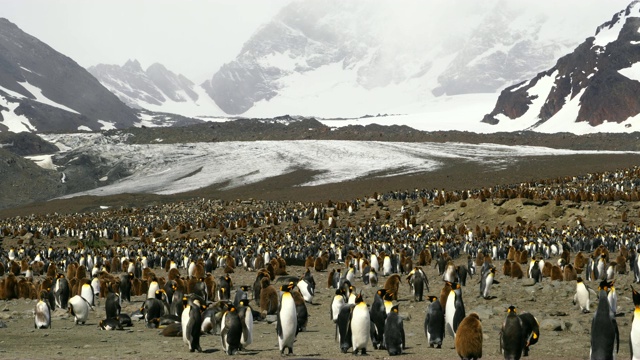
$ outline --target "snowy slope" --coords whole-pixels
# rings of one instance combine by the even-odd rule
[[[559,57],[570,52],[587,37],[593,35],[598,25],[628,4],[628,0],[604,1],[558,1],[519,2],[496,0],[477,2],[447,1],[406,1],[400,6],[391,1],[357,2],[303,0],[284,8],[274,20],[261,28],[247,41],[235,60],[226,64],[203,86],[225,112],[251,117],[266,117],[289,114],[325,117],[350,117],[381,113],[409,113],[427,110],[441,96],[482,93],[495,93],[506,86],[523,81],[552,66]],[[592,10],[597,7],[601,10],[597,17],[584,15],[584,9]],[[478,113],[470,122],[479,121],[482,115]]]
[[[593,151],[578,151],[522,146],[506,146],[491,144],[474,145],[457,143],[404,143],[361,141],[273,141],[131,145],[123,144],[121,138],[111,138],[100,134],[42,135],[46,140],[57,144],[65,153],[65,157],[70,162],[76,161],[77,155],[98,157],[105,168],[126,168],[132,175],[100,188],[67,196],[92,195],[107,195],[123,193],[144,193],[169,194],[193,190],[216,184],[230,188],[241,186],[302,169],[306,169],[318,172],[315,178],[299,186],[311,186],[346,181],[377,174],[388,176],[429,172],[442,166],[447,160],[454,159],[481,163],[488,168],[501,168],[506,164],[525,160],[528,156],[551,155],[561,156],[573,154],[606,153]],[[111,180],[99,173],[100,178],[91,180],[106,183]],[[58,170],[64,173],[65,164],[56,163]],[[336,161],[336,154],[340,154],[340,161]]]
[[[612,19],[598,27],[595,37],[588,38],[571,53],[559,59],[553,67],[520,84],[509,87],[502,91],[492,112],[485,116],[484,122],[494,124],[497,128],[510,127],[552,133],[566,129],[574,133],[605,132],[623,132],[640,131],[640,81],[640,50],[640,2],[634,1],[628,7],[614,15]]]

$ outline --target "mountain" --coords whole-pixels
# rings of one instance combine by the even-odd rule
[[[502,91],[492,112],[484,116],[483,122],[498,125],[509,122],[518,123],[520,127],[538,131],[545,131],[549,128],[557,128],[559,123],[566,128],[587,125],[594,127],[604,125],[610,127],[620,124],[634,131],[631,121],[640,119],[640,56],[640,1],[634,1],[625,9],[615,14],[611,20],[606,22],[597,28],[596,35],[588,38],[571,53],[560,58],[553,67],[536,75],[531,79],[506,88]]]
[[[108,128],[120,128],[132,126],[137,119],[133,110],[125,105],[97,81],[93,76],[71,59],[23,31],[6,19],[0,17],[0,131],[58,131],[97,130]]]
[[[159,63],[153,63],[145,72],[137,60],[130,60],[122,66],[102,64],[90,67],[87,70],[122,101],[129,106],[136,109],[146,109],[152,111],[179,114],[185,116],[218,116],[225,115],[207,94],[201,86],[196,86],[193,82],[182,75],[175,74]]]
[[[496,93],[506,86],[528,79],[553,65],[559,57],[570,52],[588,36],[592,35],[594,27],[603,21],[567,15],[578,12],[580,6],[615,7],[609,3],[556,2],[553,7],[530,3],[496,0],[458,5],[440,1],[407,2],[400,6],[392,2],[360,2],[301,0],[284,7],[274,19],[257,30],[245,44],[236,58],[223,66],[202,86],[225,113],[257,117],[266,117],[289,113],[320,117],[357,116],[374,113],[405,112],[429,108],[429,101],[440,97],[479,93]]]

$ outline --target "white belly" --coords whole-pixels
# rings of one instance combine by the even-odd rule
[[[366,306],[356,306],[353,311],[353,317],[351,322],[352,338],[352,344],[354,351],[361,349],[366,349],[370,336],[370,320],[369,313]]]

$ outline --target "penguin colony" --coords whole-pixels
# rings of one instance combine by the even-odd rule
[[[429,347],[441,349],[448,342],[461,358],[481,358],[483,351],[482,314],[466,311],[463,298],[477,296],[488,303],[501,275],[503,282],[526,278],[535,282],[572,281],[577,285],[573,300],[576,312],[591,314],[590,304],[598,302],[591,321],[590,357],[609,358],[618,352],[620,337],[616,317],[620,312],[614,278],[626,276],[640,283],[639,228],[629,221],[618,227],[589,226],[580,218],[573,227],[536,226],[521,219],[513,226],[493,229],[463,225],[441,226],[417,223],[420,206],[404,206],[412,201],[425,206],[441,206],[463,200],[516,199],[578,203],[591,202],[640,201],[635,185],[640,171],[636,169],[510,186],[452,192],[419,190],[388,193],[341,203],[309,204],[264,202],[259,210],[225,211],[226,203],[202,199],[170,205],[96,213],[5,219],[0,221],[2,239],[15,239],[17,244],[0,252],[0,299],[35,298],[34,325],[37,329],[55,328],[50,315],[57,309],[67,310],[78,327],[91,322],[103,330],[120,330],[139,322],[149,329],[160,329],[162,335],[182,337],[185,351],[203,351],[202,335],[219,335],[222,350],[230,355],[251,349],[254,325],[275,317],[275,341],[281,354],[290,354],[305,344],[294,342],[309,320],[305,304],[313,304],[317,288],[311,271],[330,273],[326,282],[333,300],[323,305],[336,327],[336,349],[361,355],[380,350],[392,355],[402,354],[408,347],[398,298],[410,298],[424,315],[424,336]],[[500,351],[506,359],[525,357],[540,338],[540,325],[533,314],[521,310],[515,304],[507,308],[500,332]],[[639,295],[633,290],[634,315],[629,336],[633,358],[640,358]],[[256,274],[254,285],[233,284],[233,273],[250,271]],[[131,302],[131,297],[146,297],[139,310],[129,315],[122,313],[122,302]],[[376,208],[375,215],[366,221],[351,223],[353,214],[363,208]],[[396,200],[404,202],[398,217],[392,217],[384,203]],[[306,272],[299,276],[288,275],[287,266],[304,264]],[[91,316],[97,305],[103,307],[106,315],[103,320]],[[502,275],[492,262],[503,261]],[[434,264],[438,275],[426,276]],[[481,288],[479,293],[467,289],[472,285]],[[586,284],[598,284],[597,293]]]

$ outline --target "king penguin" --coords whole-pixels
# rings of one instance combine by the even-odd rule
[[[403,320],[399,314],[399,305],[394,305],[388,315],[385,323],[384,340],[384,345],[390,356],[401,355],[406,346],[404,326],[403,325]]]
[[[242,327],[241,348],[246,350],[246,347],[252,343],[253,339],[253,310],[249,304],[249,299],[244,299],[240,301],[240,305],[238,309],[238,314]]]
[[[340,310],[345,304],[345,300],[344,293],[343,289],[336,289],[335,294],[331,304],[330,313],[331,318],[333,322],[334,323],[338,322],[337,321]]]
[[[47,292],[43,290],[40,294],[40,298],[35,307],[34,315],[34,325],[36,329],[40,329],[51,328],[51,312],[49,304],[47,298],[48,297]]]
[[[69,307],[69,311],[74,317],[74,322],[77,326],[78,323],[86,324],[85,323],[88,318],[89,311],[91,307],[87,301],[79,295],[74,295],[68,302]]]
[[[582,313],[586,313],[590,312],[590,293],[588,288],[581,277],[576,278],[576,292],[573,299],[573,303],[574,305],[578,304]]]
[[[482,323],[477,313],[472,313],[461,321],[456,333],[455,340],[455,348],[457,353],[461,359],[479,359],[482,357],[483,335]]]
[[[634,306],[634,312],[632,316],[631,329],[629,337],[631,356],[631,360],[640,360],[640,294],[636,290],[631,287],[632,291],[632,295]]]
[[[452,283],[451,285],[452,289],[447,299],[445,311],[445,327],[450,336],[451,336],[455,339],[458,326],[465,317],[465,309],[462,297],[461,286],[457,283]]]
[[[428,298],[431,303],[428,308],[424,325],[425,334],[431,347],[441,348],[442,343],[445,335],[445,321],[443,309],[437,297],[433,296],[429,296]]]
[[[356,354],[360,351],[362,355],[366,355],[367,345],[369,340],[371,323],[369,309],[363,299],[362,294],[359,294],[356,299],[356,303],[351,313],[351,319],[350,324],[352,341],[353,353]]]
[[[599,290],[599,302],[592,321],[591,334],[591,340],[590,357],[592,360],[599,359],[613,359],[619,348],[619,333],[617,323],[609,303],[607,296],[608,284],[605,280],[600,283]]]
[[[289,284],[287,285],[282,285],[281,288],[282,293],[279,306],[277,312],[277,325],[276,327],[279,349],[282,356],[286,347],[288,350],[288,354],[293,354],[293,346],[298,328],[297,321],[296,306],[291,291],[293,288],[293,284]]]
[[[528,356],[529,352],[529,347],[537,343],[539,339],[540,335],[540,329],[538,320],[530,313],[525,312],[518,315],[522,322],[526,340],[525,347],[523,351],[523,356]]]
[[[494,280],[496,268],[492,266],[489,270],[485,271],[482,275],[480,285],[481,296],[485,299],[491,299],[493,298],[489,295],[491,287],[494,283],[498,283]]]
[[[307,279],[303,278],[298,281],[297,286],[305,301],[311,304],[313,303],[313,299],[315,294],[315,285],[310,282]]]
[[[243,328],[237,309],[234,305],[229,305],[228,309],[224,314],[222,318],[220,332],[223,351],[229,355],[233,355],[237,353],[241,346],[241,340],[243,336]]]
[[[203,307],[201,305],[199,300],[194,300],[190,299],[188,309],[189,312],[186,326],[183,326],[183,338],[186,337],[186,341],[189,346],[189,351],[192,352],[196,351],[198,352],[202,352],[201,348],[200,343],[202,320],[202,313]],[[184,317],[183,315],[182,321],[184,321]]]
[[[520,359],[526,344],[526,340],[523,323],[518,315],[515,306],[510,306],[507,310],[507,315],[502,325],[500,336],[500,349],[505,359],[512,359],[516,360]]]
[[[384,299],[383,299],[386,294],[386,289],[379,289],[374,296],[374,300],[370,308],[369,312],[371,321],[370,334],[371,339],[372,343],[374,349],[379,349],[383,344],[384,325],[386,320],[386,312]]]

